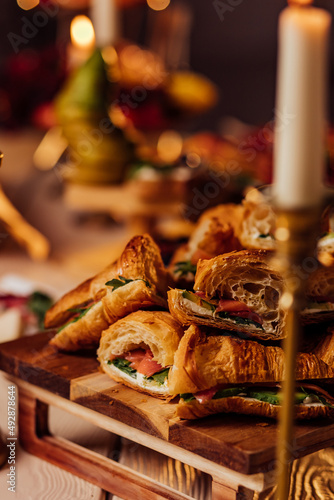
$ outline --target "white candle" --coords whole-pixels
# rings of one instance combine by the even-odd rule
[[[119,36],[119,21],[116,0],[92,0],[91,7],[91,16],[95,32],[96,42],[96,46],[102,48],[108,46],[113,45]]]
[[[329,13],[319,8],[291,6],[282,11],[279,21],[279,48],[274,155],[274,182],[273,191],[278,207],[292,209],[319,205],[323,189],[325,150],[325,122],[327,99],[327,60],[329,31],[331,20]]]

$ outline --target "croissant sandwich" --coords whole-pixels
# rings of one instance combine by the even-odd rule
[[[98,356],[102,369],[114,380],[141,391],[159,397],[170,397],[168,378],[170,368],[173,363],[175,351],[183,334],[183,329],[175,319],[166,311],[137,311],[116,322],[103,332],[98,351]]]
[[[237,233],[240,241],[243,247],[249,249],[258,249],[275,250],[276,246],[276,243],[274,235],[276,227],[276,215],[272,207],[267,201],[262,193],[255,189],[253,189],[248,193],[243,201],[243,218]]]
[[[193,419],[221,412],[226,413],[232,412],[277,418],[280,408],[280,383],[284,377],[284,351],[279,347],[261,345],[257,341],[246,340],[225,335],[206,335],[197,327],[192,325],[186,332],[180,342],[169,377],[169,388],[172,393],[180,395],[180,401],[177,407],[177,416],[186,419]],[[334,371],[315,355],[307,353],[298,353],[296,362],[297,366],[296,375],[297,380],[295,413],[297,418],[304,419],[319,417],[334,417],[334,398],[323,385],[325,380],[333,377]]]
[[[328,328],[328,335],[324,335],[312,350],[313,353],[320,359],[333,369],[334,369],[334,327],[332,326]]]
[[[268,252],[261,250],[244,250],[239,252],[233,252],[216,257],[210,260],[200,261],[198,265],[195,279],[194,292],[183,290],[173,289],[168,292],[168,300],[170,311],[177,320],[184,325],[197,324],[204,325],[241,332],[255,338],[276,340],[284,338],[285,311],[281,307],[279,302],[283,289],[283,279],[269,264]]]
[[[275,237],[276,225],[276,214],[272,206],[261,192],[256,189],[252,189],[247,194],[242,203],[243,209],[243,216],[240,224],[236,231],[236,235],[239,239],[242,246],[247,249],[258,249],[275,250],[277,245]],[[334,265],[334,237],[333,206],[328,206],[319,220],[319,224],[322,234],[317,243],[317,259],[324,265],[329,267]]]
[[[306,295],[307,301],[305,309],[302,312],[302,321],[307,324],[312,323],[326,322],[334,319],[334,267],[319,267],[312,273],[311,273],[306,283]]]
[[[96,276],[86,281],[75,289],[64,296],[46,313],[45,324],[47,328],[58,328],[57,335],[49,342],[62,350],[72,351],[84,348],[91,348],[97,346],[102,332],[111,324],[123,316],[140,308],[157,307],[166,307],[167,277],[167,272],[164,267],[159,249],[149,234],[132,238],[117,261],[109,266]]]
[[[210,259],[215,256],[235,250],[239,250],[242,248],[236,234],[236,228],[240,223],[242,217],[243,209],[242,205],[228,204],[224,204],[205,211],[200,218],[187,244],[177,249],[171,261],[169,268],[175,283],[180,284],[181,280],[189,282],[193,284],[197,263],[199,259]]]

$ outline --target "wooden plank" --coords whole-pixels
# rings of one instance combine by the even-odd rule
[[[34,456],[22,449],[17,442],[16,459],[16,465],[17,477],[15,494],[8,490],[8,466],[0,469],[0,491],[1,500],[26,499],[61,500],[73,498],[80,498],[80,500],[106,500],[104,492],[100,488],[77,477]],[[70,438],[79,444],[92,446],[93,450],[104,455],[108,454],[110,448],[116,440],[116,436],[85,421],[52,406],[49,417],[51,430],[59,435]],[[8,437],[7,427],[8,423],[7,406],[3,404],[0,407],[0,427],[4,437]],[[0,393],[4,402],[9,383],[8,379],[0,372]],[[6,446],[6,458],[8,448]]]
[[[48,344],[49,332],[31,337],[0,345],[0,368],[34,385],[49,390],[51,395],[58,394],[96,412],[122,422],[132,428],[162,439],[220,465],[245,474],[271,470],[274,464],[277,435],[276,423],[269,419],[230,414],[214,416],[194,421],[181,421],[174,416],[175,403],[166,403],[116,383],[104,374],[98,371],[98,364],[94,352],[66,354],[58,352]],[[334,444],[334,424],[327,421],[300,422],[295,429],[295,442],[294,459]]]
[[[273,474],[266,474],[260,473],[249,475],[245,475],[222,466],[215,463],[168,442],[127,425],[117,420],[104,415],[59,396],[55,395],[48,391],[20,380],[13,377],[12,381],[18,385],[20,391],[22,390],[33,398],[48,405],[54,406],[97,426],[108,431],[123,437],[133,442],[134,447],[139,444],[182,462],[210,475],[215,480],[233,489],[237,485],[241,484],[250,489],[256,491],[262,491],[267,489],[275,484],[275,478]]]
[[[277,424],[274,420],[257,417],[250,418],[244,415],[228,415],[223,414],[194,421],[186,421],[174,420],[171,424],[170,429],[169,442],[173,443],[208,459],[232,469],[248,474],[252,474],[261,471],[266,472],[272,469],[275,461],[277,434]],[[295,437],[293,453],[293,458],[296,459],[334,444],[334,423],[328,420],[318,420],[299,422],[295,427]]]
[[[54,393],[64,397],[69,398],[70,390],[70,380],[94,372],[98,369],[98,362],[94,351],[81,352],[73,354],[60,353],[52,346],[48,344],[49,339],[53,337],[55,332],[48,331],[28,337],[24,337],[14,341],[0,344],[0,369],[6,372],[30,383],[49,390]]]
[[[175,408],[175,403],[169,403],[133,390],[112,380],[105,374],[99,372],[83,377],[71,381],[71,388],[70,399],[82,405],[123,422],[133,427],[168,441],[170,421],[174,418]]]
[[[190,497],[126,467],[93,451],[78,445],[63,438],[50,436],[45,425],[45,414],[48,408],[43,402],[42,404],[32,396],[21,388],[19,400],[19,413],[20,441],[25,450],[86,480],[112,493],[116,493],[126,500],[131,500],[135,498],[144,498],[148,500],[192,500]]]

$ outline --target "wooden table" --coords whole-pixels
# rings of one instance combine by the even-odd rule
[[[116,383],[99,371],[94,353],[61,354],[47,344],[51,333],[44,333],[0,345],[0,369],[10,375],[19,387],[19,414],[20,442],[25,450],[126,499],[190,499],[191,497],[112,460],[49,433],[47,422],[48,408],[52,405],[106,430],[178,460],[212,476],[212,500],[248,498],[254,498],[254,490],[258,498],[264,498],[266,492],[275,482],[274,467],[275,463],[276,423],[265,419],[234,415],[216,416],[193,422],[181,421],[174,417],[174,405],[164,403]],[[295,459],[334,444],[334,424],[326,420],[297,424],[294,452]]]

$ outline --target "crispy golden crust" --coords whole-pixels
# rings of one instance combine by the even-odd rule
[[[65,327],[50,340],[50,344],[56,346],[59,350],[68,351],[75,351],[81,349],[85,349],[96,348],[99,342],[102,331],[107,328],[109,324],[104,312],[103,307],[101,302],[98,302],[81,318],[77,321]]]
[[[315,355],[329,366],[334,369],[334,328],[333,326],[329,328],[329,332],[318,344],[313,350],[313,352]]]
[[[284,351],[280,347],[266,346],[260,344],[255,341],[247,340],[226,336],[206,336],[197,326],[191,326],[181,340],[174,359],[174,365],[169,378],[170,389],[173,394],[194,393],[214,387],[218,384],[260,383],[281,381],[284,377]],[[321,379],[329,378],[334,376],[334,370],[330,368],[313,354],[299,353],[297,359],[296,379],[300,380]]]
[[[126,246],[118,260],[108,266],[94,277],[87,280],[71,291],[66,294],[47,312],[45,322],[46,328],[56,327],[64,324],[73,314],[70,309],[77,308],[91,301],[95,301],[101,299],[106,293],[108,289],[105,285],[107,281],[123,276],[128,279],[141,277],[149,281],[153,288],[163,296],[166,296],[167,290],[167,272],[164,267],[159,248],[150,236],[146,235],[133,237]]]
[[[334,297],[334,268],[323,267],[321,266],[311,273],[308,278],[306,284],[306,294],[309,299],[326,296],[327,297]],[[318,265],[315,261],[314,266]]]
[[[153,240],[147,233],[146,235],[133,237],[125,248],[117,263],[116,276],[120,275],[130,279],[142,278],[147,280],[161,295],[166,296],[167,288],[167,272],[164,266],[159,248]]]
[[[153,394],[149,387],[147,389],[137,386],[135,379],[133,382],[126,377],[122,376],[122,373],[114,370],[112,365],[108,364],[108,361],[127,352],[139,348],[145,348],[149,347],[153,354],[153,359],[164,367],[168,367],[173,364],[174,354],[183,335],[183,330],[179,323],[167,312],[163,311],[136,311],[115,323],[103,332],[98,351],[98,356],[102,369],[114,380],[121,382],[130,387],[155,395],[159,395],[165,397],[170,395],[167,387],[164,390]]]
[[[174,359],[174,354],[179,344],[179,342],[184,332],[180,324],[166,311],[136,311],[119,320],[104,331],[102,335],[98,352],[98,357],[101,363],[144,345],[149,347],[154,355],[154,359],[163,366],[172,366]]]
[[[208,300],[218,294],[221,298],[237,300],[247,305],[251,311],[259,315],[263,321],[262,328],[253,323],[242,323],[229,318],[218,316],[214,317],[206,311],[194,310],[194,306],[182,297],[182,290],[172,290],[167,293],[170,312],[184,325],[199,324],[246,333],[252,337],[268,340],[272,339],[276,340],[284,338],[285,311],[279,306],[279,300],[283,290],[283,278],[269,265],[268,252],[263,250],[244,250],[239,252],[234,252],[218,256],[212,259],[199,261],[195,278],[194,290],[204,292]]]
[[[262,238],[258,237],[261,235],[274,235],[276,227],[276,215],[271,205],[267,203],[264,198],[258,190],[254,198],[254,190],[252,190],[253,196],[247,196],[243,202],[244,213],[243,214],[243,219],[237,232],[240,241],[243,247],[249,249],[259,249],[274,250],[276,247],[276,242],[272,237]]]
[[[331,298],[334,302],[334,267],[326,267],[320,266],[310,274],[306,282],[306,295],[309,302],[319,302],[321,308],[321,302],[331,302]],[[302,312],[301,320],[303,324],[308,324],[326,322],[334,320],[334,311],[326,310],[313,311],[307,309]],[[312,305],[312,309],[316,309],[316,305]],[[319,266],[315,260],[314,265]]]
[[[59,326],[65,323],[74,313],[69,310],[72,309],[77,308],[91,301],[90,287],[93,277],[85,281],[59,299],[46,313],[44,323],[46,328],[51,328]]]
[[[278,405],[273,405],[269,403],[260,401],[247,399],[242,397],[235,396],[208,401],[207,403],[201,404],[196,400],[186,403],[181,400],[176,409],[176,415],[182,419],[195,419],[214,414],[221,413],[235,413],[260,416],[278,419],[281,407]],[[295,405],[295,415],[296,419],[311,419],[321,417],[334,418],[334,408],[326,406]]]
[[[222,222],[230,224],[234,229],[236,231],[244,216],[244,206],[231,203],[229,204],[222,204],[206,210],[201,216],[199,220],[200,221],[207,219],[218,218]]]
[[[106,295],[101,299],[102,301],[106,316],[110,324],[127,315],[140,309],[155,307],[167,309],[167,302],[163,297],[159,296],[154,288],[148,287],[143,280],[139,279],[131,282],[115,290],[111,288],[108,289]]]
[[[177,249],[172,258],[169,267],[169,271],[173,276],[176,284],[180,287],[185,280],[183,277],[179,279],[175,274],[175,264],[182,261],[191,261],[192,264],[196,264],[200,258],[211,258],[217,255],[241,249],[241,245],[236,235],[236,229],[239,225],[243,214],[243,208],[241,205],[229,204],[224,205],[219,205],[204,212],[199,219],[193,232],[187,244],[181,246]]]
[[[200,218],[193,233],[188,242],[190,257],[193,263],[197,263],[198,259],[197,255],[202,252],[207,254],[208,258],[235,250],[240,250],[242,247],[236,235],[236,230],[239,225],[243,215],[243,208],[241,205],[229,204],[217,206],[204,212]]]

